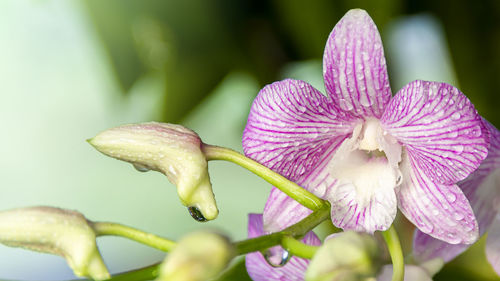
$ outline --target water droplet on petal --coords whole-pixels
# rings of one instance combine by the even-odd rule
[[[426,206],[430,204],[431,203],[430,199],[426,196],[423,196],[421,199],[424,205],[426,205]]]
[[[453,220],[446,220],[446,224],[450,227],[455,227],[457,224],[457,222]]]
[[[463,152],[464,150],[464,146],[462,145],[456,145],[455,147],[454,145],[455,153],[459,154]]]
[[[456,236],[456,234],[452,233],[448,233],[447,236],[448,237],[448,241],[446,241],[453,244],[457,244],[461,242],[461,239]]]
[[[275,267],[281,267],[287,264],[291,257],[290,253],[284,249],[280,246],[276,246],[266,250],[262,253],[266,261],[270,266]]]
[[[299,113],[304,113],[308,110],[307,109],[306,107],[301,105],[298,105],[296,106]]]
[[[425,233],[429,233],[433,231],[434,227],[432,225],[423,223],[420,223],[418,226],[418,227],[421,231]]]
[[[147,172],[151,170],[145,166],[138,164],[133,164],[134,167],[137,171],[142,172]]]
[[[458,221],[462,220],[464,219],[464,215],[462,213],[456,212],[453,214],[454,219]]]
[[[452,114],[451,117],[452,120],[456,120],[460,119],[461,116],[460,113],[456,112]]]
[[[447,192],[446,197],[448,201],[448,202],[453,203],[457,200],[455,199],[457,199],[455,194],[453,193],[448,193]]]
[[[364,96],[363,94],[360,98],[360,103],[362,106],[369,107],[373,104],[373,100],[369,99],[369,98]]]
[[[339,104],[341,108],[342,109],[348,111],[354,110],[352,109],[354,108],[351,102],[345,99],[341,99],[339,100]]]
[[[203,215],[200,210],[196,207],[195,206],[191,206],[189,207],[188,208],[189,214],[197,221],[202,222],[206,222],[207,220]]]

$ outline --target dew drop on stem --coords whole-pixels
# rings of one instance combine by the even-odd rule
[[[291,257],[291,254],[280,246],[276,246],[266,250],[262,253],[266,261],[270,266],[275,267],[281,267],[287,264]]]

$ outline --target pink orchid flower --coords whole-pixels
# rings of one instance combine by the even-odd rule
[[[456,87],[443,83],[417,80],[409,83],[392,96],[381,39],[376,25],[364,10],[349,10],[331,32],[326,45],[323,60],[323,71],[327,95],[323,94],[306,82],[288,79],[265,86],[253,102],[243,137],[243,146],[246,155],[290,179],[316,195],[330,202],[332,223],[340,228],[371,233],[388,229],[396,216],[397,208],[422,232],[450,243],[472,243],[478,238],[478,226],[469,202],[456,183],[464,179],[477,168],[487,154],[488,140],[483,131],[481,119],[471,102]],[[266,232],[278,231],[299,221],[312,212],[274,187],[266,204],[263,215],[263,227]]]

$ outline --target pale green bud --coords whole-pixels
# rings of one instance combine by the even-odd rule
[[[351,281],[363,281],[372,280],[379,268],[377,258],[380,252],[376,242],[372,236],[351,231],[330,235],[318,250],[311,261],[305,275],[305,280],[310,281],[338,281],[342,280]]]
[[[165,174],[170,181],[177,186],[177,191],[182,203],[187,207],[191,207],[190,212],[194,215],[198,209],[203,217],[194,217],[199,220],[211,220],[217,218],[218,212],[209,177],[207,161],[201,149],[202,142],[196,132],[179,125],[151,122],[147,123],[123,125],[118,127],[112,128],[100,133],[89,141],[97,150],[108,156],[131,163],[140,171],[154,170]]]
[[[0,242],[8,246],[25,248],[36,251],[54,254],[64,257],[76,276],[83,277],[89,277],[95,280],[104,280],[110,278],[109,273],[101,257],[96,244],[96,236],[90,224],[83,215],[75,211],[66,210],[50,207],[29,207],[4,211],[0,212]]]
[[[405,265],[404,274],[404,281],[432,281],[431,275],[423,268],[419,266],[415,265]],[[377,276],[377,281],[391,281],[393,273],[393,265],[385,265],[382,269],[378,277]]]
[[[234,256],[234,250],[227,238],[218,234],[210,232],[197,232],[188,235],[181,239],[173,251],[168,254],[161,266],[159,277],[155,281],[204,281],[215,277],[226,268],[228,264]]]

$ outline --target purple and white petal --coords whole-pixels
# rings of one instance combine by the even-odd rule
[[[483,134],[487,134],[491,135],[491,142],[487,158],[481,164],[477,170],[464,180],[457,184],[469,200],[477,220],[479,228],[479,235],[482,236],[489,228],[498,211],[497,206],[500,202],[500,171],[500,132],[491,124],[484,120],[484,125]],[[441,258],[446,262],[450,261],[467,249],[470,246],[461,244],[455,245],[449,244],[425,234],[418,230],[415,233],[413,252],[416,259],[420,262],[427,261],[437,257]]]
[[[359,117],[380,117],[391,97],[391,92],[384,53],[380,35],[375,24],[366,11],[359,9],[354,9],[347,12],[345,16],[339,21],[332,31],[326,44],[323,59],[323,66],[325,85],[327,91],[334,102],[340,109]]]
[[[457,185],[446,185],[437,183],[431,180],[418,166],[415,159],[404,155],[402,162],[403,184],[397,189],[398,205],[403,214],[418,228],[425,233],[451,244],[470,244],[476,241],[478,237],[478,226],[476,220],[469,202],[461,190]]]
[[[484,125],[490,134],[490,146],[488,151],[488,155],[475,172],[469,177],[458,184],[462,189],[464,193],[470,202],[478,221],[480,231],[480,235],[484,234],[490,226],[496,214],[499,210],[500,198],[500,132],[491,124],[487,121],[483,120]]]
[[[431,260],[435,258],[441,258],[446,263],[450,261],[459,255],[467,249],[471,245],[465,244],[450,244],[438,239],[432,237],[416,229],[413,244],[413,256],[417,262],[422,263]]]
[[[500,218],[498,215],[492,224],[490,230],[489,228],[486,244],[486,256],[489,262],[497,274],[500,275]]]
[[[351,132],[357,120],[337,111],[328,98],[309,84],[303,81],[287,79],[268,85],[261,90],[253,103],[243,135],[243,147],[246,155],[273,170],[294,181],[310,170],[329,148],[329,147],[343,139]]]
[[[255,281],[279,281],[283,280],[298,281],[304,280],[304,274],[310,261],[306,259],[296,257],[292,257],[287,264],[281,267],[271,267],[266,261],[263,255],[259,252],[254,252],[247,255],[245,260],[247,271],[252,279]],[[264,235],[262,215],[258,214],[249,214],[248,237],[252,238]],[[312,245],[320,245],[321,242],[313,232],[309,232],[302,241],[307,244]]]
[[[269,233],[279,231],[298,222],[312,212],[276,188],[273,187],[266,203],[263,214],[264,226],[265,231]],[[326,190],[335,185],[335,180],[330,173],[329,163],[343,139],[338,139],[337,142],[332,144],[325,152],[317,162],[316,165],[296,179],[296,183],[305,188],[320,198],[325,198]]]
[[[310,214],[312,211],[302,205],[275,187],[272,187],[271,192],[266,203],[263,213],[264,231],[267,233],[278,232],[298,222]]]
[[[481,129],[482,124],[480,117],[471,102],[457,89],[449,84],[416,80],[403,87],[390,102],[381,120],[384,130],[405,146],[408,152],[414,160],[414,164],[433,181],[449,185],[457,182],[465,178],[478,167],[487,154],[488,142]]]

